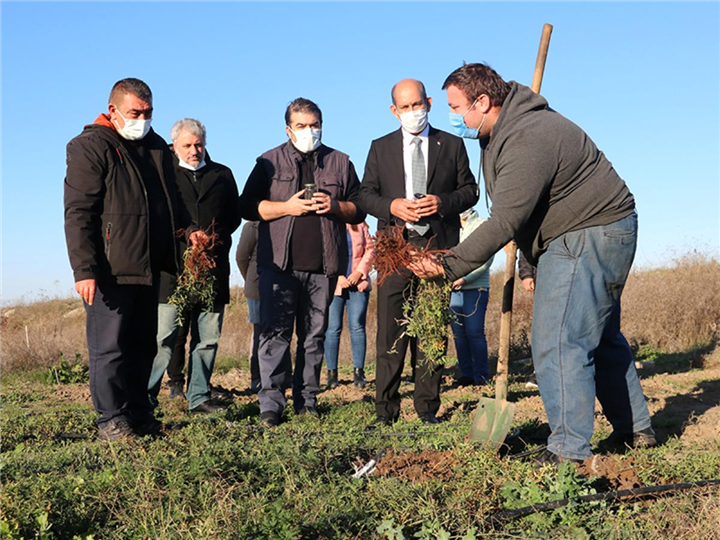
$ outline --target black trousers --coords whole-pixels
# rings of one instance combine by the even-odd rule
[[[186,353],[186,344],[190,331],[190,322],[186,319],[185,323],[179,327],[173,352],[167,367],[167,375],[171,384],[179,384],[184,386],[185,381],[184,372]]]
[[[95,410],[100,415],[96,422],[101,425],[113,419],[124,419],[130,421],[140,418],[153,410],[148,398],[147,389],[154,358],[157,350],[158,292],[157,286],[103,284],[98,286],[93,306],[85,305],[87,320],[87,338],[89,354],[90,384],[91,396]]]
[[[377,344],[376,390],[376,414],[394,419],[398,418],[400,411],[400,396],[399,391],[407,348],[411,348],[411,358],[417,359],[414,374],[414,408],[418,414],[436,414],[440,406],[440,388],[442,380],[442,365],[429,370],[424,361],[424,354],[419,350],[417,340],[406,336],[401,337],[405,329],[396,321],[403,318],[402,307],[407,297],[418,284],[419,280],[408,272],[389,276],[378,289],[377,317],[378,315]],[[409,238],[410,243],[423,247],[427,244],[427,238]]]

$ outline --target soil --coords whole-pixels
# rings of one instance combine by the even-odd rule
[[[686,446],[707,447],[709,451],[720,451],[720,351],[716,351],[703,358],[703,368],[673,373],[668,373],[639,369],[643,390],[647,397],[654,428],[660,445],[672,437],[678,437]],[[449,453],[429,449],[418,453],[400,453],[389,450],[378,462],[374,475],[418,481],[450,478],[455,473],[456,459]],[[533,446],[544,443],[549,432],[542,402],[538,390],[514,383],[513,388],[522,390],[511,392],[508,399],[517,404],[513,424],[522,427],[520,435],[514,439],[504,453],[516,453]],[[622,490],[641,486],[632,456],[597,454],[579,466],[580,473],[595,478],[599,490]],[[452,376],[448,374],[445,378],[442,390],[442,403],[437,416],[444,422],[451,421],[456,413],[473,411],[480,397],[494,397],[492,386],[457,387]],[[369,375],[365,389],[353,387],[351,375],[341,373],[339,386],[332,390],[325,390],[325,374],[323,373],[318,403],[335,406],[362,400],[373,401],[375,390],[373,373]],[[249,391],[250,380],[248,370],[232,369],[225,373],[214,373],[212,380],[213,385],[228,390],[231,400],[240,405],[257,402],[257,397]],[[53,388],[56,399],[67,402],[91,403],[89,388],[85,385],[62,385]],[[401,385],[401,417],[411,422],[417,418],[413,404],[413,384],[406,382],[407,375]],[[167,399],[167,389],[164,385],[160,397],[164,408],[171,410],[184,408],[185,404]],[[608,434],[611,430],[598,405],[596,412],[596,429]]]
[[[598,486],[604,490],[622,490],[635,488],[643,486],[634,468],[634,460],[632,456],[623,458],[619,456],[611,455],[596,455],[581,464],[578,468],[580,473],[588,477],[599,477]]]
[[[383,477],[393,477],[413,481],[445,480],[450,478],[455,474],[454,470],[457,460],[451,453],[434,450],[424,450],[419,453],[398,453],[390,448],[377,463],[374,474]]]

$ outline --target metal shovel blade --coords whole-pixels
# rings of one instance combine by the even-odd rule
[[[488,398],[481,398],[478,403],[472,425],[470,430],[469,439],[484,443],[489,450],[498,450],[505,440],[510,430],[515,410],[516,404],[503,400]]]

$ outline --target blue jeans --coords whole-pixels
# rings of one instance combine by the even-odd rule
[[[336,370],[338,366],[339,345],[342,330],[344,309],[347,304],[348,318],[348,323],[350,334],[353,362],[354,368],[364,369],[366,350],[366,318],[369,296],[369,291],[343,291],[343,296],[334,296],[329,311],[328,326],[325,339],[325,358],[328,370]]]
[[[609,225],[592,227],[564,234],[550,243],[547,250],[539,259],[534,300],[532,339],[533,358],[537,380],[551,430],[547,448],[555,454],[572,459],[585,459],[591,456],[590,440],[593,433],[595,400],[596,395],[606,416],[616,432],[626,434],[650,428],[650,418],[629,345],[620,331],[620,303],[621,295],[635,255],[637,235],[637,214],[633,214]]]
[[[190,358],[187,376],[188,383],[187,396],[189,408],[192,409],[211,398],[211,393],[209,384],[217,351],[217,344],[220,337],[224,312],[224,305],[218,312],[206,312],[196,309],[189,316],[191,338],[190,345]],[[158,307],[157,353],[153,363],[152,371],[148,385],[148,391],[151,403],[156,406],[162,379],[172,355],[179,327],[176,321],[176,307],[170,304],[160,303]]]
[[[459,366],[461,371],[461,376],[473,379],[475,383],[481,384],[489,380],[488,359],[488,348],[485,333],[485,317],[488,303],[489,293],[487,289],[469,289],[454,292],[452,293],[450,306],[454,313],[456,318],[451,325],[454,337]]]

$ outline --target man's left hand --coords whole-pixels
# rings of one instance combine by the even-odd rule
[[[436,195],[429,194],[414,202],[416,205],[416,212],[422,217],[427,217],[442,212],[442,200]]]
[[[319,215],[334,213],[335,207],[338,204],[330,196],[321,192],[317,192],[313,194],[314,211]]]
[[[407,268],[413,272],[418,277],[424,279],[430,279],[436,277],[445,275],[444,269],[436,257],[416,252],[415,255],[415,259]]]

